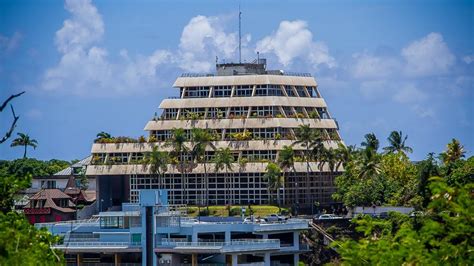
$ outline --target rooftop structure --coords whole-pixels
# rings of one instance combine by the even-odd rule
[[[161,114],[156,114],[145,126],[149,140],[135,141],[125,138],[102,141],[92,144],[92,163],[87,168],[87,175],[98,179],[98,193],[104,210],[125,201],[137,202],[139,189],[167,189],[171,204],[215,205],[230,204],[266,204],[279,193],[282,204],[309,207],[318,201],[321,206],[332,204],[331,194],[335,191],[334,178],[342,169],[329,169],[328,165],[312,160],[308,165],[304,160],[307,148],[301,145],[294,145],[300,125],[308,125],[322,136],[325,147],[336,148],[342,141],[339,135],[337,122],[332,118],[320,93],[315,79],[309,74],[267,70],[265,58],[251,63],[216,64],[216,74],[184,74],[176,79],[173,85],[179,92],[178,97],[163,100],[160,105]],[[285,181],[280,193],[268,189],[268,181],[264,176],[268,163],[277,161],[284,146],[292,146],[295,151],[295,165],[285,170]],[[160,151],[170,152],[172,162],[164,173],[155,174],[145,162],[145,155],[152,151],[155,146]],[[199,160],[189,152],[193,147],[192,137],[194,128],[206,129],[212,136],[212,145],[207,146],[204,157]],[[231,148],[231,154],[234,162],[227,169],[215,167],[214,160],[218,148]],[[183,151],[177,152],[170,144],[175,129],[183,129],[186,139]]]
[[[54,234],[64,236],[64,242],[54,247],[65,252],[68,264],[77,265],[84,263],[111,263],[129,265],[181,265],[189,264],[198,265],[204,264],[209,265],[269,265],[273,264],[284,265],[297,265],[299,258],[299,254],[308,251],[307,246],[300,244],[299,232],[308,229],[308,221],[299,219],[290,219],[286,221],[270,223],[243,222],[242,220],[225,222],[205,222],[185,216],[186,205],[169,205],[167,201],[168,196],[166,190],[139,190],[139,203],[131,204],[127,203],[122,205],[122,211],[102,212],[97,216],[88,220],[38,224],[37,227],[45,227]]]

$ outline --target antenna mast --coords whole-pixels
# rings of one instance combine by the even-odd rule
[[[239,6],[239,63],[241,63],[241,16],[242,12],[240,10],[240,3]]]

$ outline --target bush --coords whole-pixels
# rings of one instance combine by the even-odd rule
[[[241,207],[232,207],[231,209],[230,207],[229,216],[240,216],[241,214]]]

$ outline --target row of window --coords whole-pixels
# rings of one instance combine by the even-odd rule
[[[213,97],[217,98],[222,97],[240,97],[263,96],[284,96],[288,95],[290,97],[320,97],[315,87],[310,86],[305,88],[304,86],[294,86],[284,85],[265,84],[263,85],[255,85],[255,94],[254,91],[254,85],[239,85],[234,87],[234,93],[232,96],[232,86],[215,86],[212,91],[210,86],[184,87],[180,88],[180,95],[184,98],[206,98]]]
[[[286,117],[291,118],[309,118],[318,119],[316,118],[326,119],[330,119],[326,108],[304,107],[257,106],[252,107],[248,106],[240,106],[236,107],[218,107],[202,108],[182,108],[178,118],[178,108],[174,108],[164,109],[160,119],[166,120],[185,119],[189,120],[200,119],[218,119],[251,118],[282,118]]]

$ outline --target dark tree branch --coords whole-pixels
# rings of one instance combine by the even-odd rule
[[[19,118],[20,117],[16,115],[14,110],[13,105],[10,104],[11,109],[13,117],[13,121],[11,125],[9,130],[7,131],[2,139],[0,139],[0,144],[4,143],[11,135],[13,132],[16,126],[16,124]],[[15,98],[20,96],[26,92],[24,90],[23,92],[16,94],[12,95],[7,99],[6,99],[0,107],[0,111],[1,113],[8,103],[10,101]]]
[[[9,131],[6,132],[4,137],[0,140],[0,144],[1,144],[7,140],[11,135],[16,126],[16,124],[19,118],[19,116],[16,116],[12,105],[10,105],[12,110],[13,118],[14,118],[10,128]]]
[[[23,92],[16,94],[11,95],[10,97],[6,99],[0,107],[0,111],[1,113],[6,106],[7,106],[8,102],[15,98],[20,96],[26,92],[24,90]]]

